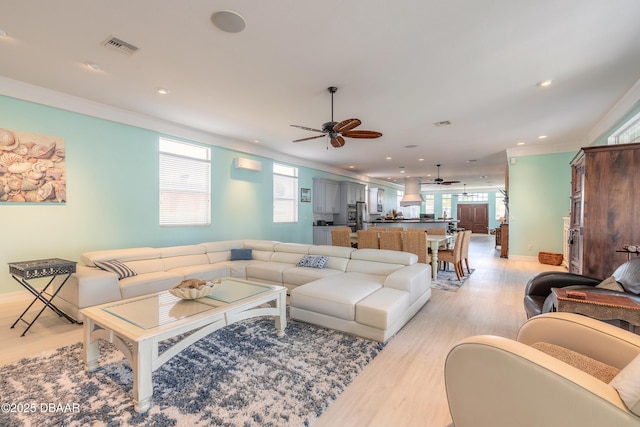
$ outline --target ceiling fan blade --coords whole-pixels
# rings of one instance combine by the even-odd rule
[[[352,131],[346,132],[342,132],[343,136],[351,138],[369,139],[378,138],[382,136],[382,133],[376,131],[362,130],[354,130]]]
[[[331,138],[331,140],[330,142],[333,147],[338,148],[339,148],[345,145],[345,141],[343,137],[341,136],[336,136],[335,138]]]
[[[450,185],[456,183],[460,183],[460,181],[455,181],[455,180],[453,181],[445,181],[441,182],[441,185]]]
[[[316,132],[323,132],[325,131],[313,128],[297,125],[290,125],[290,126],[306,130]]]
[[[322,135],[318,135],[310,137],[299,139],[293,141],[294,143],[296,142],[300,142],[314,139],[323,137],[325,136],[323,133]]]
[[[348,132],[361,124],[360,120],[356,118],[350,118],[352,119],[347,119],[340,122],[333,127],[333,131],[343,133]]]

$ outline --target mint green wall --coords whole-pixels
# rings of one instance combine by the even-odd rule
[[[510,213],[509,238],[509,255],[537,257],[539,251],[563,253],[563,217],[568,215],[570,207],[570,190],[571,172],[569,163],[576,154],[573,152],[516,157],[516,164],[509,164],[509,209]]]
[[[62,137],[65,143],[67,179],[67,202],[63,204],[45,203],[38,204],[0,203],[3,236],[0,240],[0,294],[23,289],[8,275],[7,262],[56,257],[79,261],[79,255],[85,251],[140,246],[164,246],[243,238],[270,239],[290,242],[311,243],[313,239],[312,220],[312,203],[300,203],[298,224],[272,224],[272,159],[250,155],[219,147],[212,147],[212,225],[207,227],[188,227],[160,228],[158,211],[158,137],[168,135],[7,97],[0,96],[0,127]],[[328,175],[333,178],[347,179],[309,168],[299,167],[299,188],[312,188],[312,177]],[[234,158],[240,156],[262,161],[262,172],[234,169]]]

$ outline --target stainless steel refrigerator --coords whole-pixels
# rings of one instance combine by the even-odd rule
[[[366,206],[365,202],[355,202],[357,203],[348,205],[347,212],[347,226],[351,227],[354,232],[358,230],[365,229],[365,223],[367,219],[366,210]]]

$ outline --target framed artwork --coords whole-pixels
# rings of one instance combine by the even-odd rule
[[[303,202],[311,202],[311,190],[308,188],[301,188],[300,193],[300,201]]]
[[[64,140],[59,137],[6,129],[0,129],[0,203],[7,202],[66,203],[66,177]]]

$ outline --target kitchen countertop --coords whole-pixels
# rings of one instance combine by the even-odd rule
[[[408,220],[400,219],[396,219],[394,220],[381,220],[369,221],[368,223],[372,224],[381,223],[444,223],[459,222],[459,220],[447,219],[434,220],[426,219],[406,219]]]

